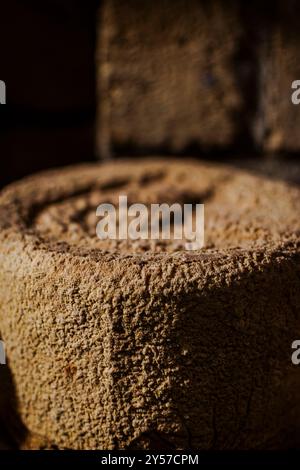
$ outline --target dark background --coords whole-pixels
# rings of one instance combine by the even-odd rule
[[[94,58],[96,26],[97,1],[67,0],[25,0],[11,0],[6,2],[1,2],[0,27],[0,79],[6,83],[6,105],[0,107],[0,186],[25,175],[49,167],[67,165],[76,162],[95,159],[93,130],[95,113],[95,75]]]

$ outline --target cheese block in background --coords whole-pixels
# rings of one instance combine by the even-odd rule
[[[292,153],[300,151],[300,105],[294,105],[291,98],[293,93],[292,83],[296,80],[300,80],[300,7],[299,2],[289,0],[285,2],[281,1],[274,3],[275,9],[269,15],[269,22],[260,22],[260,41],[257,48],[258,68],[258,77],[259,93],[256,120],[254,124],[254,136],[257,143],[263,150],[270,152],[288,152]]]
[[[99,154],[105,157],[111,156],[115,150],[125,148],[182,152],[189,147],[196,146],[204,150],[215,148],[227,148],[236,144],[238,139],[245,131],[243,81],[249,73],[249,64],[237,59],[241,53],[243,30],[240,17],[241,3],[235,0],[226,3],[218,0],[207,2],[192,0],[187,2],[182,0],[158,2],[132,0],[125,2],[118,0],[104,0],[102,4],[99,17],[97,50],[98,114],[97,144]]]

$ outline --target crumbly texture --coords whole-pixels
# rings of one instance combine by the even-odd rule
[[[218,0],[207,2],[177,0],[168,2],[105,0],[102,4],[99,17],[98,32],[97,64],[99,97],[98,102],[98,126],[97,133],[99,154],[103,157],[111,155],[114,151],[132,146],[142,149],[166,149],[177,152],[195,144],[205,149],[224,147],[234,144],[242,129],[244,100],[241,89],[242,76],[238,70],[236,58],[240,51],[240,38],[243,32],[240,16],[239,2],[231,1],[224,3]]]
[[[300,329],[299,215],[300,193],[298,188],[221,166],[213,166],[187,161],[167,161],[153,159],[76,167],[47,172],[13,184],[2,193],[0,200],[0,327],[6,346],[20,417],[31,433],[39,435],[60,448],[93,449],[151,448],[156,449],[236,449],[289,447],[297,444],[297,434],[292,431],[299,426],[300,408],[297,393],[300,382],[298,370],[291,362],[291,344],[298,336]],[[175,251],[172,246],[102,245],[93,232],[93,214],[98,204],[128,192],[134,201],[182,202],[187,199],[206,203],[207,245],[201,250],[187,252],[182,248]]]

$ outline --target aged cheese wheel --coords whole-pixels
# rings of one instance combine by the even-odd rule
[[[156,448],[175,449],[240,449],[296,446],[300,414],[298,395],[300,371],[291,361],[291,343],[300,336],[299,216],[300,192],[296,187],[230,168],[187,161],[145,160],[73,167],[42,173],[11,185],[3,191],[0,200],[0,326],[13,379],[20,417],[30,432],[61,448],[90,449]],[[116,203],[119,195],[127,195],[130,202],[205,203],[205,247],[192,252],[176,248],[171,241],[99,240],[96,235],[96,207],[102,202]]]

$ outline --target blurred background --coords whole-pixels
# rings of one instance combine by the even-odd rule
[[[93,1],[83,2],[79,0],[29,0],[25,1],[12,0],[1,3],[0,28],[0,77],[6,84],[7,104],[0,107],[0,184],[3,185],[15,179],[44,168],[69,164],[94,158],[93,131],[96,104],[95,95],[95,72],[94,57],[96,30],[96,16],[97,4]]]
[[[230,0],[163,0],[159,2],[132,0],[92,0],[85,2],[78,0],[26,0],[2,2],[0,20],[0,79],[6,82],[8,104],[0,106],[0,187],[25,175],[47,168],[86,161],[150,154],[189,156],[215,161],[222,161],[300,182],[299,158],[300,146],[300,107],[291,103],[291,82],[300,78],[300,3],[295,0],[254,1]]]

